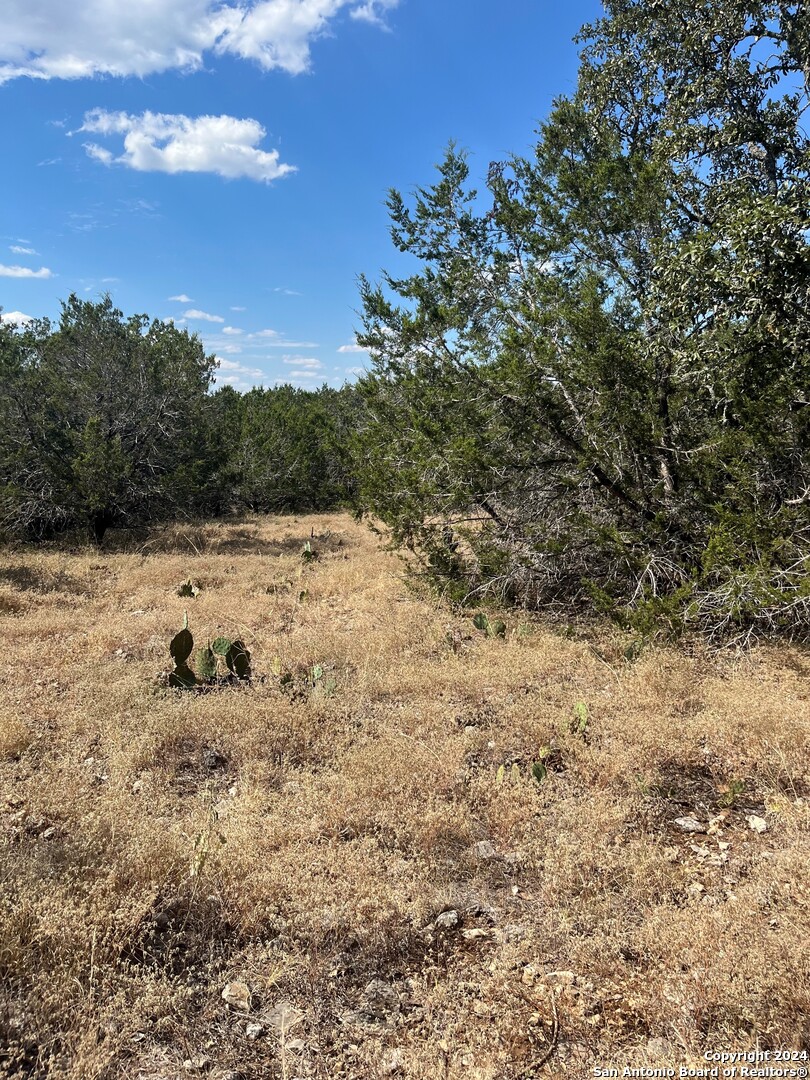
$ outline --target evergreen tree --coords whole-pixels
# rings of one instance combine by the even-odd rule
[[[416,191],[411,207],[396,191],[389,198],[394,243],[423,267],[404,279],[388,274],[380,287],[361,280],[365,344],[374,356],[374,372],[360,384],[368,407],[359,452],[363,497],[458,595],[488,591],[528,604],[595,602],[638,627],[698,625],[716,636],[778,626],[791,631],[810,627],[807,555],[810,532],[808,259],[810,154],[803,124],[808,101],[808,29],[799,4],[659,2],[608,2],[606,18],[582,31],[582,63],[576,95],[559,101],[540,131],[534,159],[493,164],[482,197],[470,188],[466,158],[451,147],[434,186]],[[448,527],[464,533],[465,544],[447,543]]]

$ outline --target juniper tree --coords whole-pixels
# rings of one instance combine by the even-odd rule
[[[366,503],[392,525],[398,538],[420,550],[436,574],[459,579],[459,591],[492,589],[525,603],[596,601],[646,630],[656,620],[676,628],[692,622],[717,635],[761,626],[806,629],[810,621],[806,555],[810,537],[808,256],[807,21],[801,4],[654,2],[608,3],[606,17],[581,32],[582,62],[576,94],[558,101],[540,130],[535,155],[491,165],[482,195],[471,189],[466,157],[451,147],[434,186],[417,190],[409,205],[396,190],[389,195],[393,242],[422,265],[407,277],[386,276],[379,287],[361,279],[365,344],[374,358],[373,372],[361,385],[368,411],[359,451]],[[469,525],[465,558],[444,545],[442,528]]]
[[[199,339],[169,324],[138,315],[126,319],[107,297],[97,303],[81,301],[74,294],[65,302],[57,327],[38,319],[20,332],[4,335],[0,347],[7,358],[1,400],[5,432],[0,454],[0,513],[7,532],[42,538],[69,527],[84,526],[97,543],[110,526],[143,522],[186,506],[195,480],[198,439],[207,389],[214,369],[214,357],[206,356]]]

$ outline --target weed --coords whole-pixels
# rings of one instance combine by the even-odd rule
[[[501,620],[490,620],[484,612],[478,612],[473,619],[473,625],[479,630],[485,633],[487,637],[494,638],[498,637],[505,638],[507,628],[505,623]]]

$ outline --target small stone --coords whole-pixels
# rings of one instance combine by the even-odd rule
[[[249,1040],[254,1041],[263,1033],[264,1029],[261,1024],[255,1023],[249,1023],[245,1029],[245,1035]]]
[[[561,985],[573,985],[576,980],[576,974],[572,971],[562,970],[547,973],[542,977],[548,981],[554,981]]]
[[[447,910],[438,915],[434,924],[437,929],[448,930],[456,928],[459,924],[460,918],[458,911],[454,910]]]
[[[497,857],[497,853],[495,848],[491,842],[487,840],[482,840],[473,845],[472,851],[475,857],[482,861],[489,861]]]
[[[390,1014],[398,1012],[400,1008],[400,1001],[399,996],[393,986],[389,983],[379,979],[375,979],[368,983],[364,991],[361,1007],[362,1011],[377,1019],[382,1019]]]
[[[686,891],[688,897],[693,900],[697,900],[700,899],[705,890],[703,885],[698,882],[694,882],[687,886]]]
[[[138,794],[142,791],[143,787],[143,782],[140,778],[132,784],[131,790],[132,794]]]
[[[756,815],[751,815],[746,818],[749,828],[758,833],[763,833],[768,829],[768,825],[765,819]]]
[[[52,839],[57,835],[57,830],[55,826],[50,826],[43,831],[40,835],[40,839],[47,841]]]
[[[673,1050],[672,1044],[663,1038],[658,1037],[649,1039],[645,1047],[646,1052],[653,1061],[657,1063],[665,1061],[671,1058]]]
[[[674,820],[674,822],[682,831],[689,832],[705,832],[704,827],[699,820],[692,816],[686,816]]]
[[[402,1071],[404,1067],[404,1055],[401,1049],[396,1049],[387,1054],[382,1064],[382,1070],[385,1075],[393,1075]]]
[[[280,1033],[286,1033],[303,1020],[304,1013],[292,1005],[289,1001],[284,1000],[271,1007],[264,1015],[264,1020]]]
[[[469,942],[478,940],[489,937],[491,932],[488,930],[480,928],[474,928],[462,931],[462,936],[464,940]]]
[[[251,994],[247,985],[243,982],[235,981],[227,983],[222,992],[222,999],[230,1006],[235,1009],[245,1012],[249,1012],[251,1005]]]

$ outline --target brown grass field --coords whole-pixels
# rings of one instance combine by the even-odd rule
[[[810,1049],[810,660],[806,651],[783,644],[736,657],[654,648],[628,663],[618,631],[563,631],[506,611],[507,637],[488,638],[463,614],[408,585],[404,563],[364,526],[338,514],[173,527],[139,540],[114,534],[104,552],[53,547],[0,551],[0,1074],[11,1077],[112,1078],[503,1080],[536,1076],[592,1077],[595,1066],[709,1067],[705,1053]],[[168,646],[186,611],[198,645],[220,633],[241,636],[252,653],[254,682],[203,693],[167,689]],[[181,599],[177,588],[189,576],[201,591],[195,599]],[[305,565],[300,551],[312,532],[317,561]],[[674,820],[691,817],[702,831],[687,831]]]

